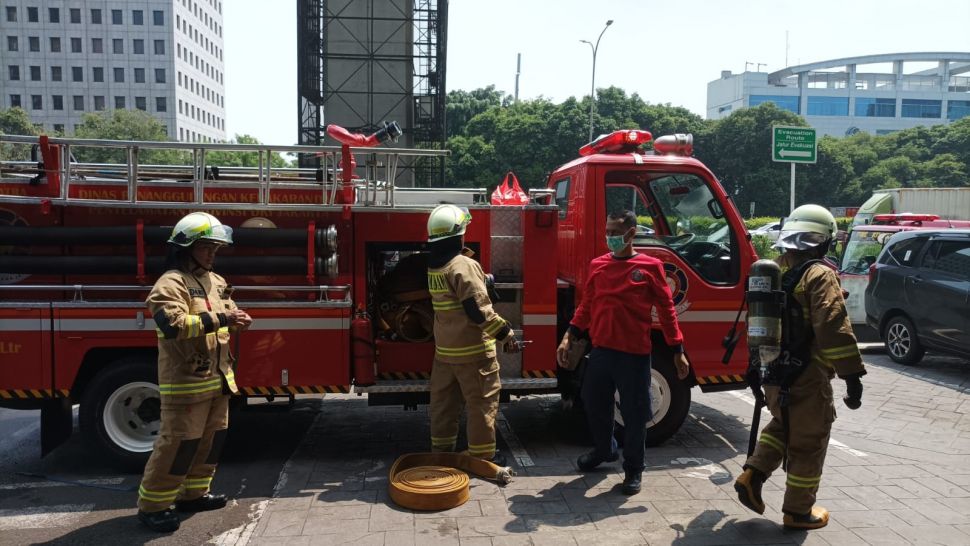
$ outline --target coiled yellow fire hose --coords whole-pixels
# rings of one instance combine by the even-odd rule
[[[464,504],[469,499],[469,477],[467,473],[504,484],[510,483],[514,474],[511,468],[498,466],[488,461],[460,453],[413,453],[400,456],[390,468],[388,489],[391,499],[397,504],[408,509],[433,511],[450,509]]]

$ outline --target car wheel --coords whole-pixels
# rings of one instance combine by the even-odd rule
[[[896,316],[889,321],[885,328],[884,341],[887,353],[893,361],[907,365],[917,364],[924,357],[925,351],[917,336],[915,328],[910,320],[903,316]]]

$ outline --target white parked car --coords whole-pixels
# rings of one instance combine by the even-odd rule
[[[749,234],[752,236],[764,236],[773,241],[777,241],[781,230],[782,221],[770,223],[753,230],[749,230]]]

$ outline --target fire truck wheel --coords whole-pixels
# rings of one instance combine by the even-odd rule
[[[687,416],[691,401],[691,390],[686,380],[678,380],[671,353],[655,349],[652,362],[650,392],[652,418],[647,424],[645,445],[649,447],[659,445],[674,435],[680,428]],[[614,435],[622,446],[624,435],[624,424],[619,408],[619,395],[616,394]]]
[[[152,450],[160,426],[160,402],[157,383],[157,374],[154,359],[146,356],[122,359],[109,364],[95,376],[87,386],[81,400],[79,415],[79,423],[85,444],[95,452],[100,453],[121,468],[138,472],[142,470]]]

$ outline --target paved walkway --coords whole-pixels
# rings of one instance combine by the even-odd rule
[[[616,489],[623,476],[618,463],[584,476],[575,471],[575,458],[588,448],[575,435],[580,428],[558,407],[558,397],[537,395],[502,405],[504,433],[499,446],[517,457],[517,478],[505,488],[473,478],[470,501],[456,509],[435,513],[417,513],[394,506],[386,494],[388,467],[400,453],[426,450],[429,433],[426,409],[369,408],[364,399],[348,396],[324,402],[324,409],[281,475],[276,498],[255,515],[248,543],[262,545],[361,544],[386,545],[433,544],[487,545],[552,544],[836,544],[970,544],[970,361],[929,357],[921,367],[899,367],[883,356],[866,356],[870,364],[862,409],[852,412],[840,404],[818,502],[833,513],[828,528],[811,532],[789,532],[780,527],[784,477],[777,472],[766,485],[767,512],[763,518],[744,509],[736,500],[732,485],[744,459],[752,407],[747,393],[694,394],[691,416],[676,437],[659,448],[649,449],[643,492],[628,498]],[[845,387],[836,381],[837,398]]]

